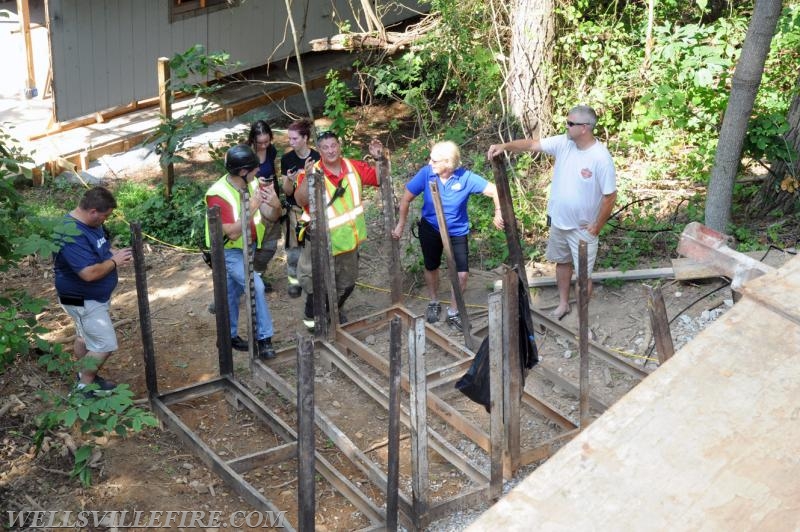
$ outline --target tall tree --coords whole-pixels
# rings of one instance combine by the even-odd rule
[[[789,153],[789,158],[771,161],[770,171],[750,207],[749,212],[754,215],[764,215],[776,210],[787,212],[794,210],[800,198],[800,77],[797,78],[794,96],[787,115],[787,122],[790,128],[784,135],[783,140]]]
[[[705,223],[713,229],[724,232],[730,222],[733,190],[735,178],[741,161],[741,154],[748,123],[761,80],[765,64],[782,6],[781,0],[757,0],[733,78],[731,92],[722,124],[713,167],[709,182],[705,212]]]
[[[511,38],[510,68],[506,80],[509,103],[512,114],[522,126],[524,135],[528,137],[550,134],[550,119],[549,74],[547,70],[552,64],[551,60],[555,33],[554,10],[554,0],[516,0],[513,4],[510,19],[512,25]]]

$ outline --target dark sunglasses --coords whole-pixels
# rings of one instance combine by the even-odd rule
[[[332,138],[336,139],[338,141],[339,139],[336,133],[332,131],[328,130],[326,131],[320,132],[317,136],[317,142],[318,142],[325,139]]]
[[[568,127],[572,127],[578,125],[584,126],[589,124],[587,123],[580,123],[569,121],[566,122],[566,123]]]

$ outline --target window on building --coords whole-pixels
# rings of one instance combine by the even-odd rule
[[[206,14],[223,9],[239,5],[239,0],[171,0],[170,4],[170,23],[187,18]]]

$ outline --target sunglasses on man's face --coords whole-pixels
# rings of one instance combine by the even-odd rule
[[[587,123],[581,123],[573,122],[568,120],[566,123],[568,127],[579,126],[577,125],[584,126],[589,124]]]

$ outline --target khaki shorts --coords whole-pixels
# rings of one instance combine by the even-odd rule
[[[108,353],[118,349],[117,339],[109,313],[110,301],[103,303],[92,300],[85,300],[83,306],[67,305],[61,304],[65,311],[74,321],[76,329],[76,335],[84,340],[87,350],[96,353]]]
[[[589,233],[586,229],[582,228],[566,230],[551,226],[546,251],[546,257],[549,261],[561,264],[568,263],[572,263],[575,273],[579,272],[579,243],[582,239],[587,242],[587,267],[590,274],[593,270],[597,254],[599,238]]]

